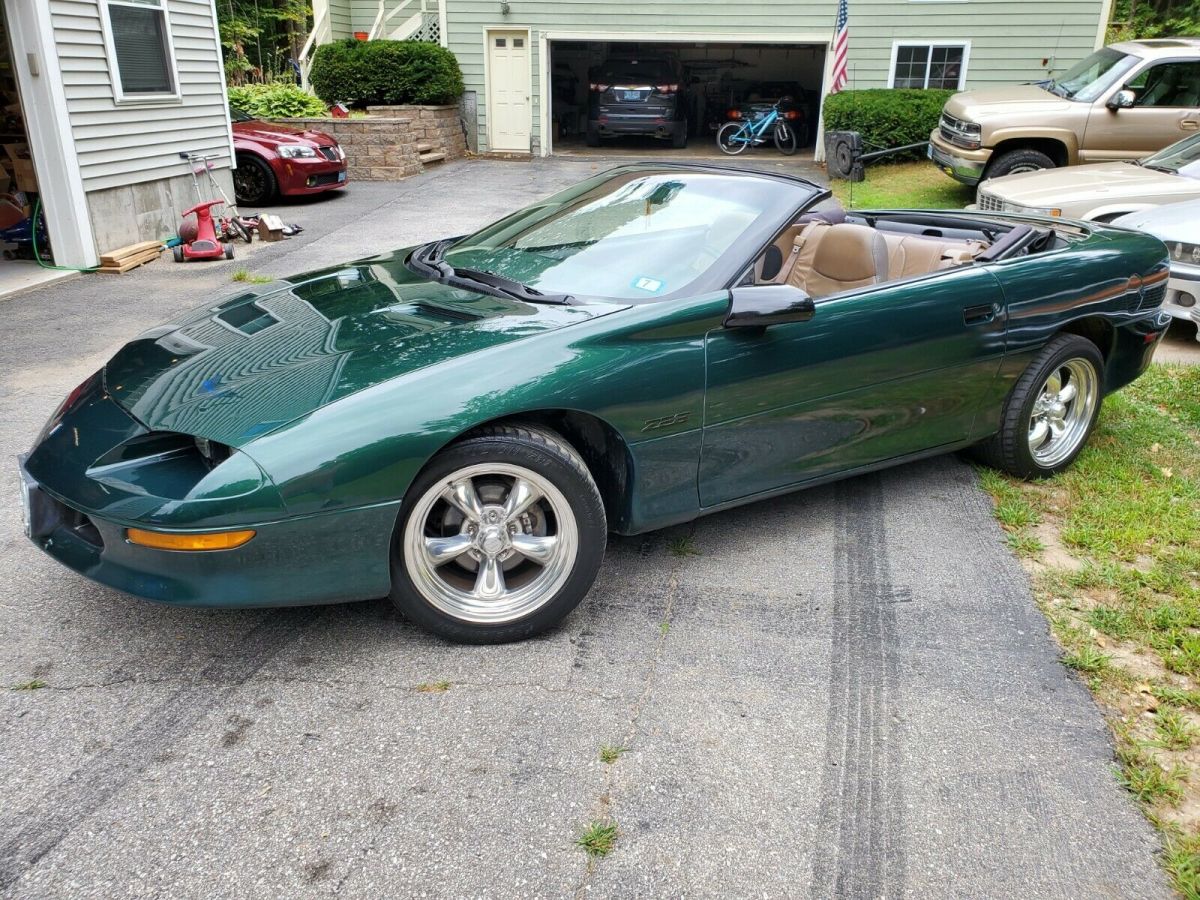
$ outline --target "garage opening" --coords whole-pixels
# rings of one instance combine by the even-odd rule
[[[63,272],[48,267],[53,261],[42,195],[28,138],[27,117],[40,113],[23,103],[17,77],[7,9],[0,4],[0,298],[64,276]],[[40,257],[45,265],[38,263],[34,257]]]
[[[706,42],[693,43],[550,40],[549,45],[550,151],[566,155],[633,155],[720,156],[715,134],[733,110],[761,109],[782,98],[800,150],[813,147],[822,93],[827,45],[821,44]],[[758,151],[778,155],[769,142]]]

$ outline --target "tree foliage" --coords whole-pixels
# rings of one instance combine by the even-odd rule
[[[309,32],[311,12],[309,0],[216,0],[219,28],[224,53],[226,77],[229,84],[236,85],[294,79],[294,70],[291,61],[298,57]]]
[[[1200,0],[1114,0],[1107,36],[1109,43],[1139,38],[1170,37],[1200,37]]]

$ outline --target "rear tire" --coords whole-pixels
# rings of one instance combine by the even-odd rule
[[[185,259],[182,245],[177,245],[172,248],[174,261],[177,263],[183,263]]]
[[[600,147],[600,136],[598,130],[588,127],[585,133],[585,142],[588,147]]]
[[[226,243],[224,246],[224,257],[226,260],[230,260],[234,259],[235,253],[234,247],[232,243]]]
[[[672,136],[672,147],[676,149],[681,149],[686,148],[688,141],[688,133],[686,123],[682,123],[681,125]]]
[[[410,485],[400,514],[392,556],[392,602],[418,626],[452,641],[485,644],[523,640],[554,627],[578,605],[593,584],[604,554],[607,530],[604,507],[594,480],[576,451],[557,433],[536,426],[505,424],[482,427],[436,456]]]
[[[749,140],[731,140],[736,136],[746,137],[739,134],[745,126],[738,122],[726,122],[717,132],[716,141],[720,150],[727,155],[737,155],[744,151],[749,145]]]
[[[1039,151],[1027,148],[1007,151],[991,162],[983,179],[997,178],[1012,174],[1055,168],[1056,164],[1048,155]]]
[[[1082,337],[1065,334],[1053,338],[1031,362],[1012,388],[1004,406],[999,432],[973,449],[975,457],[985,464],[1023,479],[1047,478],[1069,467],[1084,447],[1098,416],[1103,396],[1103,357],[1095,345]]]

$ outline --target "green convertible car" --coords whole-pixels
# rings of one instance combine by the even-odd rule
[[[693,165],[626,165],[591,178],[466,237],[436,242],[249,289],[140,335],[69,395],[20,462],[29,536],[44,551],[76,571],[116,588],[164,603],[201,606],[301,605],[389,596],[417,624],[456,640],[488,642],[523,638],[555,625],[579,603],[596,577],[609,531],[631,535],[750,501],[957,448],[975,447],[989,463],[1026,478],[1051,474],[1070,464],[1088,438],[1105,395],[1143,372],[1169,320],[1160,308],[1168,278],[1168,253],[1156,238],[1099,224],[986,213],[910,211],[848,212],[830,207],[828,190],[801,178]]]

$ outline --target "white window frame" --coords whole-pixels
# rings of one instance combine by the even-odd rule
[[[180,103],[182,99],[169,10],[169,0],[159,0],[155,2],[134,2],[130,0],[100,0],[101,24],[113,95],[115,103],[135,105]],[[123,89],[109,10],[113,6],[142,9],[157,7],[162,14],[168,67],[172,90],[168,92],[126,94]]]
[[[958,91],[964,90],[968,68],[971,46],[971,41],[966,39],[938,39],[904,38],[893,41],[889,65],[887,87],[895,88],[896,68],[899,49],[903,47],[926,47],[930,52],[926,63],[925,86],[928,87],[932,53],[933,49],[946,48],[962,48],[962,61],[957,88]]]

